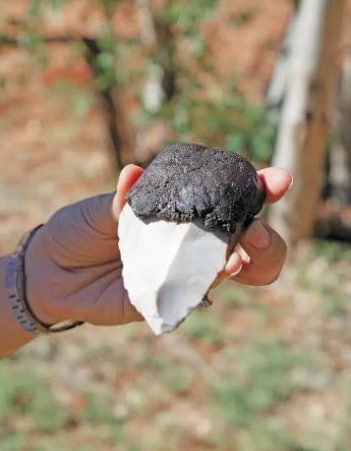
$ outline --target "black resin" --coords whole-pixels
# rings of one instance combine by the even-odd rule
[[[252,165],[240,155],[225,150],[205,147],[197,144],[182,143],[169,146],[159,153],[128,193],[126,199],[136,215],[142,218],[155,218],[176,222],[188,222],[198,219],[202,221],[205,229],[218,228],[230,233],[246,227],[262,207],[265,196],[265,190]]]

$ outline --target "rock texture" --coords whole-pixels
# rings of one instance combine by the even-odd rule
[[[177,222],[185,222],[192,221],[198,218],[203,222],[205,228],[219,228],[230,233],[235,232],[238,223],[247,224],[261,208],[264,200],[264,190],[253,166],[245,159],[237,154],[223,150],[209,148],[196,144],[181,143],[169,146],[156,157],[127,195],[127,200],[136,215],[142,218],[154,217],[160,219]]]
[[[195,308],[202,302],[219,274],[223,269],[228,258],[243,231],[261,208],[265,197],[264,189],[252,165],[239,155],[219,149],[211,149],[195,144],[184,143],[168,147],[158,155],[128,193],[127,202],[119,218],[119,244],[123,266],[124,283],[132,303],[144,317],[156,335],[171,331]]]

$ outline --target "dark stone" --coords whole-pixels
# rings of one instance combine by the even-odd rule
[[[218,228],[230,233],[238,231],[238,224],[241,230],[247,226],[262,207],[265,196],[264,188],[253,166],[241,156],[232,152],[220,149],[209,148],[196,144],[182,143],[169,146],[159,153],[128,193],[127,200],[136,215],[144,219],[152,217],[168,221],[181,222],[188,222],[200,219],[206,229]]]

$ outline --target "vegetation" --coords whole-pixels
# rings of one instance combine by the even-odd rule
[[[69,7],[70,0],[53,0],[46,2],[39,0],[31,0],[25,16],[17,23],[17,33],[15,37],[0,34],[0,46],[13,45],[25,50],[36,65],[45,69],[49,63],[50,45],[60,43],[69,47],[78,55],[83,55],[90,69],[93,82],[83,88],[66,81],[58,80],[58,86],[52,91],[65,96],[81,120],[90,110],[93,93],[97,94],[117,169],[123,166],[125,149],[135,147],[135,138],[131,140],[130,135],[136,137],[140,128],[161,120],[169,130],[167,139],[159,143],[160,148],[170,141],[192,141],[238,151],[256,162],[267,163],[271,157],[275,136],[275,128],[267,119],[262,107],[250,104],[231,81],[220,86],[203,82],[195,73],[207,74],[212,79],[215,75],[215,69],[207,60],[205,43],[201,31],[202,24],[214,16],[217,6],[217,0],[207,0],[195,3],[182,0],[176,2],[166,1],[162,8],[152,9],[148,1],[139,3],[147,5],[150,22],[155,36],[150,44],[145,44],[144,32],[134,39],[124,39],[117,36],[111,20],[116,10],[126,0],[94,0],[91,6],[100,7],[104,17],[103,25],[95,36],[79,35],[64,35],[46,36],[42,30],[46,15],[65,6]],[[154,74],[152,79],[160,84],[162,101],[151,110],[143,103],[142,96],[143,86],[150,74]],[[123,94],[139,100],[139,110],[130,121],[121,104]],[[186,48],[189,54],[185,60],[180,48]],[[136,65],[130,63],[133,59],[140,62]],[[150,149],[154,153],[160,149]]]
[[[82,450],[104,449],[177,451],[180,447],[191,450],[296,451],[315,451],[346,450],[351,439],[348,426],[351,404],[351,365],[349,359],[349,328],[342,325],[351,321],[351,307],[345,303],[341,317],[338,310],[324,311],[325,297],[320,295],[319,281],[322,273],[325,286],[334,281],[334,298],[350,296],[348,280],[351,263],[350,252],[340,247],[317,244],[308,254],[300,256],[296,271],[289,274],[280,288],[250,289],[228,285],[216,291],[214,305],[208,310],[195,312],[175,333],[155,340],[145,325],[131,325],[120,329],[95,331],[87,325],[79,332],[60,337],[60,347],[56,338],[42,338],[0,365],[0,433],[1,449],[12,451],[25,450],[77,449]],[[331,264],[334,269],[333,273],[325,271]]]
[[[215,451],[345,451],[350,448],[351,386],[350,335],[351,316],[350,297],[351,252],[345,244],[317,241],[300,248],[293,266],[289,266],[274,286],[260,289],[227,284],[212,294],[214,306],[193,313],[173,335],[155,338],[143,324],[112,328],[85,327],[57,337],[41,337],[9,359],[0,362],[0,451],[96,450],[139,451]],[[2,253],[9,250],[26,227],[45,220],[50,213],[64,204],[101,190],[114,189],[115,181],[108,183],[100,157],[104,147],[99,119],[105,126],[105,134],[119,133],[122,145],[122,163],[136,159],[125,148],[133,148],[137,134],[160,122],[168,130],[161,145],[174,140],[191,140],[238,150],[257,162],[266,163],[270,159],[275,130],[269,123],[262,107],[248,102],[232,78],[215,83],[202,28],[218,11],[218,2],[209,0],[198,2],[163,0],[163,10],[152,10],[152,22],[156,38],[150,45],[140,36],[120,37],[111,26],[112,13],[128,0],[91,0],[101,10],[105,25],[93,35],[45,35],[42,23],[49,7],[59,11],[72,0],[34,0],[21,20],[13,26],[17,33],[1,35],[0,50],[16,47],[25,50],[39,79],[49,73],[53,49],[58,45],[69,51],[74,61],[89,69],[82,78],[61,76],[40,95],[33,89],[34,103],[23,96],[25,80],[16,74],[1,79],[3,98],[0,131],[5,137],[0,154],[3,168],[0,193],[5,192],[0,224]],[[148,108],[141,95],[149,76],[160,81],[163,92],[161,103],[154,109]],[[246,26],[255,18],[256,6],[241,10],[229,18],[235,28]],[[165,52],[160,43],[168,32],[174,37]],[[109,111],[110,117],[94,106],[97,98]],[[39,112],[36,108],[43,101],[50,103],[50,109]],[[14,78],[17,82],[15,95],[10,92]],[[124,107],[130,103],[138,106],[134,109]],[[113,130],[113,122],[122,128]]]

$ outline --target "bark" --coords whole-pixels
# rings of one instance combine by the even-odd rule
[[[175,44],[175,37],[171,25],[160,21],[156,21],[156,27],[158,43],[158,48],[156,58],[162,68],[163,75],[162,80],[162,86],[164,93],[166,102],[170,101],[176,93],[177,89],[176,83]]]
[[[335,129],[337,141],[331,152],[330,159],[330,170],[329,174],[330,186],[330,196],[335,203],[342,204],[351,204],[351,113],[351,52],[348,54],[340,81],[340,87],[337,100],[335,116]]]
[[[111,152],[111,159],[118,172],[123,168],[123,163],[121,154],[122,152],[122,140],[120,131],[118,127],[118,122],[119,110],[114,95],[112,86],[108,86],[98,92],[107,129],[110,140]],[[99,68],[96,63],[96,57],[100,54],[101,50],[98,43],[95,39],[87,38],[83,38],[83,41],[87,49],[86,59],[91,69],[94,78],[97,78],[101,73]]]
[[[336,59],[345,2],[344,0],[304,0],[301,4],[298,13],[295,37],[289,67],[289,76],[286,95],[282,111],[281,122],[273,164],[288,169],[294,176],[294,186],[280,202],[272,206],[269,217],[270,223],[285,239],[290,247],[301,240],[310,238],[313,233],[318,203],[320,197],[322,176],[328,132],[328,118],[337,72]]]

